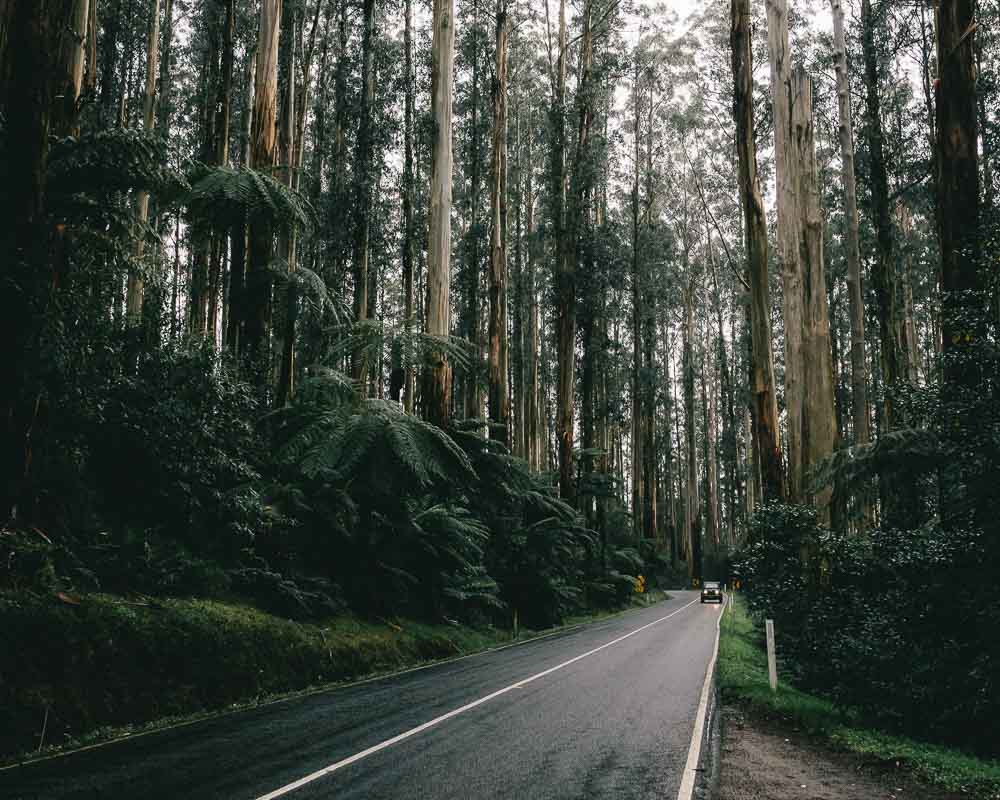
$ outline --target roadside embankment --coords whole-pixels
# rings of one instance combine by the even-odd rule
[[[510,631],[445,623],[434,625],[406,620],[363,620],[348,615],[309,623],[281,618],[244,604],[214,600],[162,598],[133,600],[102,594],[59,599],[22,593],[0,595],[0,754],[1,763],[177,723],[310,690],[474,652],[511,642]],[[568,626],[612,613],[571,619]],[[538,633],[521,630],[522,640]]]

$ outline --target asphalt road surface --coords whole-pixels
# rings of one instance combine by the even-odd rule
[[[706,671],[714,650],[719,606],[699,604],[696,592],[675,592],[671,600],[545,638],[388,677],[253,709],[0,771],[0,799],[72,798],[84,800],[177,799],[269,800],[431,798],[453,799],[676,798],[685,768]]]

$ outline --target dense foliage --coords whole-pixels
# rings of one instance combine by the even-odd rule
[[[991,343],[978,347],[972,360],[981,380],[974,391],[942,396],[941,387],[910,388],[903,399],[912,428],[900,429],[873,446],[841,452],[818,472],[817,479],[838,482],[842,490],[857,491],[877,475],[891,475],[914,499],[910,527],[876,527],[864,535],[821,527],[812,508],[776,504],[763,507],[755,516],[736,570],[747,584],[749,606],[757,616],[774,618],[783,664],[801,684],[919,738],[954,742],[995,757],[1000,739],[1000,688],[996,666],[1000,658],[1000,602],[996,592],[996,564],[1000,562],[1000,393],[1000,355]]]

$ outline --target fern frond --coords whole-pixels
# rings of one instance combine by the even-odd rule
[[[248,168],[215,167],[209,168],[199,165],[192,173],[191,188],[181,199],[193,224],[199,224],[218,230],[227,230],[241,223],[266,222],[286,231],[296,227],[309,230],[316,218],[315,211],[303,195],[268,175]]]
[[[931,473],[941,465],[946,449],[938,435],[931,430],[916,428],[904,428],[881,434],[876,442],[839,449],[814,467],[809,477],[810,491],[815,492],[829,486],[837,485],[850,492],[859,490],[866,483],[878,476],[892,475],[904,472],[914,475]]]

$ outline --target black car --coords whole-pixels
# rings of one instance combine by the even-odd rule
[[[723,594],[720,582],[706,581],[703,585],[701,593],[701,604],[710,601],[715,601],[721,604],[723,601]]]

